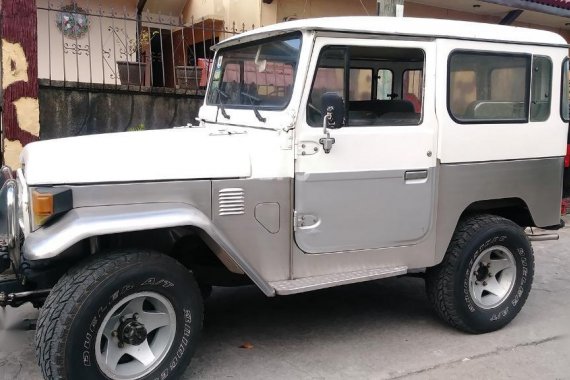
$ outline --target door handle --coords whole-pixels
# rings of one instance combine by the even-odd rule
[[[415,170],[413,171],[406,171],[404,177],[405,181],[415,181],[425,179],[428,177],[428,171],[426,170]]]

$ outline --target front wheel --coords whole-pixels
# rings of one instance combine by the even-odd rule
[[[426,284],[428,296],[434,308],[441,318],[454,327],[472,333],[483,333],[497,330],[509,323],[521,310],[530,292],[534,271],[534,260],[532,247],[522,228],[511,221],[498,216],[486,215],[477,215],[461,221],[453,237],[442,263],[435,267],[427,269]]]
[[[195,349],[203,320],[203,305],[199,288],[191,273],[174,259],[154,252],[139,251],[119,253],[96,257],[62,277],[53,289],[40,313],[36,335],[36,355],[45,379],[115,379],[119,380],[150,379],[175,379],[179,377],[189,362]]]

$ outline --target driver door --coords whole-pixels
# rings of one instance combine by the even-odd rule
[[[318,37],[315,42],[314,55],[309,70],[312,81],[305,93],[296,134],[298,153],[295,164],[295,198],[296,224],[295,239],[298,249],[307,254],[368,250],[415,245],[422,241],[431,229],[434,209],[437,126],[434,108],[435,44],[429,41],[378,40]],[[336,93],[344,102],[345,124],[341,128],[327,130],[335,141],[329,153],[325,153],[320,141],[324,136],[321,110],[324,105],[320,103],[324,93]],[[398,77],[388,99],[378,83],[374,83],[386,61],[400,70],[394,69],[393,75]],[[414,70],[413,79],[407,69]]]

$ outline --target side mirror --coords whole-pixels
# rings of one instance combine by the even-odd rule
[[[324,119],[327,124],[323,126],[327,128],[336,129],[341,128],[344,124],[344,117],[345,111],[344,102],[342,98],[337,93],[333,92],[325,92],[321,97],[321,115]]]

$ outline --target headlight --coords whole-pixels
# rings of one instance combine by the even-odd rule
[[[67,188],[55,187],[40,187],[31,189],[30,193],[31,203],[31,218],[32,232],[56,216],[65,213],[73,208],[73,203],[72,190]]]

